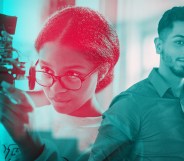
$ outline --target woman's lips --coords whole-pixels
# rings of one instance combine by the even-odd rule
[[[61,102],[62,103],[68,102],[72,99],[68,97],[69,95],[65,93],[64,95],[64,93],[60,93],[54,94],[55,93],[51,94],[50,92],[49,98],[50,100],[56,102],[57,103]]]
[[[52,101],[57,102],[60,103],[58,102],[66,103],[70,101],[70,99],[65,99],[61,97],[54,97],[49,99],[54,100]]]

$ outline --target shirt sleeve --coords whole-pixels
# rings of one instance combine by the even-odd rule
[[[139,130],[140,122],[139,111],[135,102],[131,94],[120,94],[119,96],[115,97],[110,106],[108,110],[104,113],[103,118],[103,120],[99,129],[99,132],[96,140],[91,151],[91,153],[88,161],[100,161],[107,160],[116,161],[120,161],[124,160],[126,156],[130,153],[131,146],[137,135]]]
[[[58,150],[55,145],[51,142],[47,140],[44,140],[44,148],[41,154],[40,155],[35,161],[65,161],[67,160],[59,156],[59,154]]]

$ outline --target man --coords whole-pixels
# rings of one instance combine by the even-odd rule
[[[184,161],[184,81],[184,6],[181,7],[174,7],[164,13],[158,25],[158,33],[159,37],[154,39],[156,51],[160,56],[160,63],[159,68],[154,68],[151,72],[148,78],[134,85],[127,90],[116,97],[112,102],[109,109],[105,112],[101,127],[100,127],[98,136],[91,153],[89,161],[100,161],[104,160],[115,161],[141,161]]]

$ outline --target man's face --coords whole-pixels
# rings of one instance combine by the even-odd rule
[[[160,51],[161,59],[161,63],[160,67],[163,67],[163,69],[169,70],[176,76],[182,78],[184,78],[184,21],[177,21],[173,23],[173,28],[165,31],[167,35],[162,41],[161,49]]]

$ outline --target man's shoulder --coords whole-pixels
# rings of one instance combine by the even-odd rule
[[[149,78],[147,78],[145,79],[140,81],[136,83],[130,87],[125,91],[124,92],[124,93],[128,93],[135,96],[150,97],[156,97],[158,95],[156,90],[153,85],[150,81]]]
[[[145,100],[145,99],[147,100],[159,97],[157,92],[151,83],[148,78],[147,78],[143,80],[138,82],[130,87],[126,90],[122,92],[114,98],[112,102],[111,101],[111,105],[115,103],[118,104],[128,105],[129,107],[132,106],[132,107],[135,106],[142,104]]]

